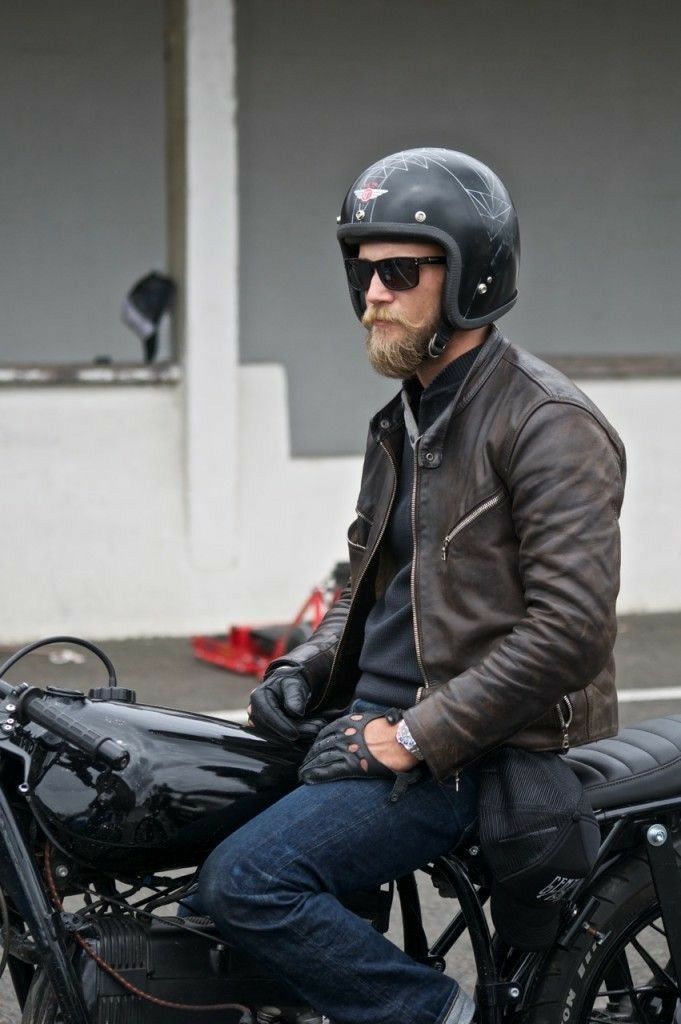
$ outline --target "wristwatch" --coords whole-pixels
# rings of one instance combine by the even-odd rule
[[[398,725],[395,737],[396,741],[402,746],[419,761],[423,761],[424,757],[410,731],[406,722],[402,719]]]

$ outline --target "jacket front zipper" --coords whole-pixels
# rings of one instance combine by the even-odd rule
[[[380,446],[387,454],[393,470],[393,481],[387,510],[378,535],[360,573],[348,610],[346,618],[334,655],[326,686],[318,701],[316,706],[321,705],[329,691],[338,657],[343,643],[355,600],[367,569],[382,539],[389,520],[397,489],[397,466],[389,447],[380,441]]]
[[[447,549],[453,538],[480,516],[500,503],[504,495],[502,490],[500,490],[463,517],[445,537],[441,549],[441,555],[443,562],[447,557]]]
[[[569,735],[569,727],[573,719],[574,713],[572,703],[568,695],[564,695],[555,705],[562,734],[562,740],[561,747],[564,752],[568,751],[570,746]],[[563,714],[562,702],[566,703],[567,715]]]
[[[418,618],[416,604],[416,594],[415,579],[417,555],[416,516],[416,497],[418,477],[418,452],[420,437],[416,441],[413,448],[414,466],[411,502],[411,517],[412,539],[413,548],[410,583],[411,591],[413,627],[417,660],[426,690],[429,686],[427,675],[423,664],[418,626]]]

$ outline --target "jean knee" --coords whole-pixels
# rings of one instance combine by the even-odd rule
[[[252,857],[248,853],[237,849],[231,850],[228,840],[212,852],[200,870],[198,882],[198,895],[202,908],[223,928],[238,928],[246,922],[256,906],[261,903],[269,884],[269,877],[257,868]]]

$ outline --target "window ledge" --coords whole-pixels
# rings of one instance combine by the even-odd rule
[[[88,363],[53,365],[40,364],[0,365],[0,386],[33,386],[66,385],[88,386],[97,385],[144,385],[175,384],[181,380],[181,368],[176,362],[160,362],[154,364],[120,363],[99,365]]]
[[[681,376],[681,355],[659,355],[601,356],[579,355],[572,356],[553,354],[540,355],[541,359],[572,378],[587,379],[622,379],[645,378],[665,378]]]
[[[86,386],[113,385],[155,385],[176,384],[182,380],[182,369],[178,363],[168,361],[151,364],[125,363],[97,365],[90,363],[63,364],[59,365],[35,364],[0,365],[0,386],[48,386],[63,385]],[[573,378],[586,379],[616,379],[681,377],[681,356],[669,355],[596,356],[582,355],[570,356],[547,353],[538,355],[546,362]]]

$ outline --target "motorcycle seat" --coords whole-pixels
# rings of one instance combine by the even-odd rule
[[[627,806],[681,795],[681,714],[648,719],[625,728],[615,736],[578,747],[566,754],[565,759],[585,786],[595,811]]]

